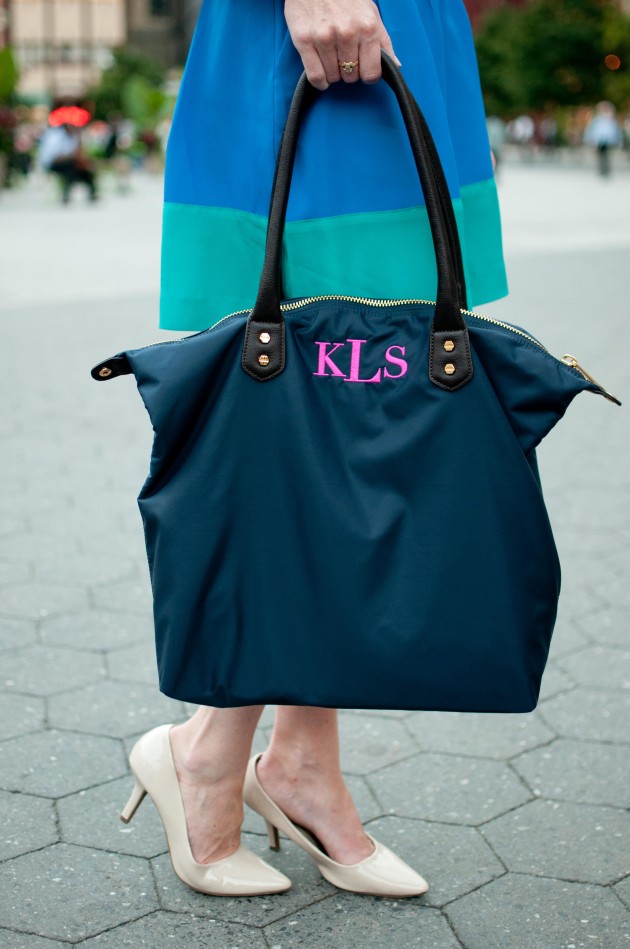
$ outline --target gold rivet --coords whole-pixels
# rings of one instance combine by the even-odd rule
[[[446,363],[444,367],[444,370],[447,375],[451,375],[455,373],[456,369],[455,365],[452,363]]]
[[[266,344],[270,342],[271,337],[269,333],[265,331],[264,331],[259,334],[259,338],[260,342]]]
[[[111,368],[105,367],[104,367],[99,370],[99,373],[98,373],[100,377],[105,378],[109,377],[112,373],[112,372]]]
[[[443,346],[444,350],[448,352],[452,352],[455,348],[455,344],[452,340],[448,339],[449,340],[445,340]]]
[[[258,357],[258,361],[261,366],[266,366],[270,363],[270,359],[268,355],[263,353]]]

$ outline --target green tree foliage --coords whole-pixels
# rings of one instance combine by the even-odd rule
[[[619,8],[615,0],[533,0],[523,7],[503,6],[490,13],[483,22],[477,37],[477,47],[481,77],[488,111],[503,115],[591,103],[609,97],[618,107],[624,107],[630,91],[630,20]],[[612,52],[621,60],[621,67],[613,72],[605,65],[605,56]]]
[[[17,85],[19,77],[19,71],[16,60],[11,47],[6,46],[0,50],[0,103],[9,103],[13,98]]]
[[[103,72],[99,85],[88,91],[87,98],[93,103],[95,118],[106,119],[112,113],[128,114],[126,108],[126,88],[129,82],[141,80],[144,87],[159,92],[164,79],[164,70],[158,63],[128,47],[120,47],[112,51],[113,63]]]
[[[143,76],[136,75],[129,78],[123,86],[122,97],[123,110],[126,115],[135,121],[140,129],[153,129],[166,112],[168,107],[168,99],[165,93],[154,86]]]

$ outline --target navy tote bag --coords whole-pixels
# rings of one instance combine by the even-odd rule
[[[152,584],[160,689],[169,696],[194,703],[224,707],[266,703],[388,709],[524,712],[535,707],[555,620],[560,582],[559,564],[536,467],[535,449],[580,391],[587,390],[615,400],[570,358],[557,359],[525,330],[468,311],[457,230],[443,173],[427,125],[399,70],[383,52],[383,74],[402,111],[430,218],[438,273],[437,301],[322,296],[285,300],[282,289],[282,233],[300,124],[306,109],[317,106],[318,93],[302,75],[297,86],[278,154],[259,291],[253,309],[228,315],[205,332],[120,353],[91,370],[97,380],[132,372],[155,431],[149,474],[139,496]]]

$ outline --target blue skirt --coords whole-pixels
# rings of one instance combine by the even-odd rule
[[[277,149],[295,85],[304,68],[286,27],[281,0],[204,0],[187,61],[167,147],[162,242],[160,326],[168,329],[194,331],[205,329],[230,312],[253,307],[263,259],[266,224]],[[436,299],[436,271],[425,205],[401,114],[392,90],[382,81],[372,85],[336,83],[320,94],[301,128],[284,240],[284,281],[287,298],[325,294],[343,294],[367,297]],[[444,165],[460,233],[471,307],[507,294],[498,204],[470,23],[461,0],[381,0],[378,4],[405,78],[427,118]]]

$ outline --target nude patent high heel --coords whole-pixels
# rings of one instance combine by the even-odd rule
[[[131,795],[120,816],[123,822],[129,823],[147,794],[151,797],[164,826],[173,868],[178,877],[191,888],[210,895],[249,896],[277,893],[289,889],[292,881],[241,845],[233,854],[213,862],[201,864],[194,859],[189,841],[184,807],[170,742],[170,725],[163,725],[148,732],[135,744],[130,756],[130,764],[135,777],[135,783]]]
[[[258,754],[250,759],[244,785],[244,802],[265,819],[270,847],[275,850],[280,848],[279,830],[308,853],[315,862],[321,874],[330,882],[341,889],[366,894],[398,898],[421,895],[428,890],[428,884],[423,878],[386,847],[367,834],[374,846],[374,852],[356,864],[348,865],[338,863],[329,857],[315,837],[306,830],[293,823],[281,809],[274,803],[261,786],[256,771],[256,765],[262,755]]]

